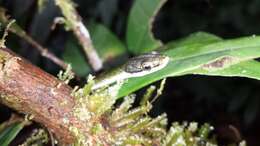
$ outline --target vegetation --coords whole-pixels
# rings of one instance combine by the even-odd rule
[[[218,136],[209,122],[205,124],[191,121],[169,123],[165,113],[154,116],[150,113],[154,108],[153,104],[163,93],[167,85],[165,79],[187,75],[197,75],[231,77],[243,77],[260,80],[260,63],[256,59],[260,57],[260,35],[252,35],[229,39],[225,39],[210,33],[200,31],[192,33],[185,37],[165,43],[155,37],[152,30],[156,17],[163,6],[167,5],[166,0],[138,0],[134,1],[129,13],[125,35],[126,41],[123,41],[105,25],[93,20],[86,22],[81,17],[76,9],[76,4],[70,0],[55,0],[51,2],[47,0],[38,0],[38,14],[43,14],[45,9],[52,5],[59,9],[62,17],[55,16],[55,27],[61,26],[67,33],[72,32],[74,37],[68,36],[61,60],[57,55],[34,39],[20,24],[7,14],[5,8],[1,8],[0,15],[0,22],[4,28],[0,54],[1,59],[0,84],[1,103],[23,114],[14,116],[0,125],[0,146],[10,145],[21,130],[35,122],[43,125],[33,129],[30,135],[27,135],[19,145],[23,146],[36,145],[73,145],[77,146],[86,145],[107,145],[184,146],[211,146],[224,145],[231,146],[236,145],[245,146],[246,142],[240,137],[238,141],[225,142],[219,141]],[[135,55],[150,52],[156,50],[169,57],[170,61],[166,67],[157,72],[141,77],[128,79],[124,82],[120,82],[92,91],[91,87],[95,84],[97,78],[90,74],[96,73],[102,69],[108,69],[121,64],[118,58],[126,61],[129,55]],[[66,71],[60,71],[57,76],[59,80],[30,65],[17,56],[5,50],[6,46],[13,50],[17,47],[12,43],[13,39],[11,33],[24,40],[39,52],[44,57]],[[150,84],[161,80],[161,84],[157,87],[153,85],[146,87]],[[29,84],[24,83],[22,89],[19,83],[29,79]],[[13,75],[17,73],[25,76],[24,80],[17,76]],[[140,89],[145,93],[134,94]],[[235,134],[240,135],[235,127]],[[33,72],[26,71],[25,66]],[[88,75],[87,82],[83,80]]]

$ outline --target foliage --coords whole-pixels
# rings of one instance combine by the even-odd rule
[[[27,115],[25,119],[22,119],[15,115],[12,115],[10,119],[9,120],[4,122],[0,124],[0,145],[3,146],[8,146],[15,138],[18,134],[26,125],[30,124],[30,123],[27,117],[28,117]]]
[[[128,21],[128,25],[126,34],[127,38],[127,47],[129,51],[138,54],[151,50],[158,50],[171,58],[170,62],[165,68],[158,72],[142,77],[128,79],[127,84],[123,84],[118,95],[119,98],[127,95],[151,83],[166,77],[171,77],[190,74],[194,74],[222,76],[227,76],[231,77],[235,76],[259,79],[259,74],[255,70],[259,67],[258,62],[252,59],[258,58],[260,54],[258,53],[260,48],[259,44],[260,40],[259,36],[252,35],[252,36],[241,38],[225,40],[215,35],[203,32],[197,32],[179,40],[174,40],[160,47],[162,45],[158,45],[147,47],[148,46],[154,44],[158,44],[158,40],[152,39],[153,35],[149,27],[151,27],[153,20],[160,7],[164,4],[165,1],[155,1],[152,3],[147,3],[148,1],[145,0],[141,1],[136,1],[130,13]],[[106,60],[104,56],[108,56],[111,52],[119,52],[112,48],[118,48],[122,43],[116,39],[118,41],[114,41],[116,37],[111,32],[100,35],[97,33],[92,33],[94,38],[94,43],[98,50],[100,50],[100,54],[106,53],[102,57]],[[105,29],[100,23],[95,28],[95,32],[100,32]],[[104,44],[108,44],[108,42],[115,42],[111,43],[116,47],[106,47],[111,45],[99,45],[101,41]],[[135,42],[143,42],[138,44],[146,46],[146,47],[138,46],[134,46]],[[148,25],[144,27],[138,27],[139,23]],[[86,68],[84,65],[79,68]],[[146,39],[150,39],[150,41],[145,41]],[[145,15],[145,19],[141,16]],[[125,50],[121,46],[121,50]],[[74,62],[71,62],[73,67]],[[91,30],[94,28],[90,26]],[[107,30],[102,32],[108,32]],[[113,55],[119,55],[118,53]],[[121,54],[125,51],[122,51]]]
[[[0,131],[0,145],[3,146],[8,146],[11,142],[22,129],[24,127],[24,123],[22,122],[16,122],[18,123],[14,123],[9,126],[4,128],[4,129]]]
[[[252,59],[258,58],[260,54],[258,53],[260,48],[259,44],[260,40],[259,36],[251,36],[242,38],[226,40],[211,34],[203,32],[194,33],[185,38],[175,41],[171,41],[162,47],[158,40],[154,39],[150,28],[156,13],[164,2],[162,1],[154,1],[154,3],[149,3],[145,1],[136,1],[132,9],[128,20],[127,37],[127,47],[129,51],[135,54],[139,54],[151,50],[161,50],[163,53],[171,58],[170,63],[165,68],[158,72],[142,77],[129,79],[126,84],[121,85],[117,97],[123,97],[153,82],[163,78],[191,74],[213,75],[224,76],[238,76],[259,79],[259,75],[255,70],[259,67],[258,62]],[[179,142],[176,137],[182,137],[182,139],[188,139],[185,134],[196,136],[191,131],[185,132],[188,128],[188,124],[180,125],[176,123],[172,127],[164,140],[159,138],[158,138],[161,144],[163,140],[165,145],[173,145]],[[95,95],[93,99],[98,99],[102,101],[92,101],[95,108],[94,109],[100,112],[94,114],[100,115],[109,109],[108,105],[112,106],[115,102],[115,98],[108,100],[107,92],[105,100],[110,102],[104,106],[104,99],[97,95]],[[150,145],[154,143],[142,137],[147,135],[138,136],[132,140],[130,135],[124,133],[120,133],[121,136],[126,135],[131,138],[119,143],[128,144],[139,144]],[[207,137],[207,131],[206,134],[204,132],[210,129],[208,125],[203,126],[199,129],[200,137],[192,142],[186,141],[178,144],[183,145],[196,145],[195,143],[203,142],[200,138]],[[133,122],[132,119],[125,119],[127,124],[131,120],[133,125],[141,125],[140,127],[144,128],[146,123],[150,123],[145,116],[142,120]],[[106,34],[96,37],[95,41],[98,42],[104,38],[109,38],[111,37],[103,35],[111,35],[112,31],[110,34]],[[111,122],[109,116],[109,113],[106,113],[105,121]],[[128,129],[122,131],[131,131],[131,135],[135,132]],[[100,125],[95,128],[100,132]],[[141,24],[147,24],[141,27],[137,25],[141,23]],[[82,103],[93,105],[86,101]],[[115,42],[114,45],[120,44],[119,42]],[[113,110],[114,112],[120,109],[120,105],[118,109]],[[128,112],[121,114],[124,115],[128,115]],[[96,107],[100,107],[102,109],[97,110]],[[93,37],[97,35],[92,32]],[[176,133],[170,131],[176,131],[181,130]],[[107,39],[105,40],[110,42],[112,40]],[[251,68],[248,64],[254,65]],[[150,133],[149,130],[143,133]],[[103,48],[103,46],[99,46],[98,48]],[[101,132],[101,135],[107,135]],[[127,107],[131,107],[131,105],[127,105]],[[104,110],[102,107],[108,108]],[[77,110],[81,112],[85,110]],[[113,111],[110,115],[114,115]],[[214,145],[208,141],[210,145]],[[117,85],[112,85],[110,88]],[[140,109],[142,106],[136,108]],[[92,115],[90,112],[88,115]],[[144,115],[138,115],[142,117]],[[116,135],[110,136],[113,137]]]
[[[133,107],[135,96],[133,95],[126,96],[121,103],[114,107],[116,101],[115,94],[119,89],[121,85],[117,84],[106,89],[100,89],[97,91],[92,91],[91,87],[94,83],[93,77],[89,76],[88,83],[83,88],[76,90],[72,93],[76,99],[76,105],[74,108],[74,114],[83,121],[84,121],[91,132],[87,137],[81,130],[71,126],[70,129],[77,139],[74,145],[123,145],[142,145],[146,146],[155,145],[169,146],[169,145],[192,146],[208,145],[209,146],[217,146],[217,142],[210,134],[213,129],[208,123],[198,127],[198,123],[194,122],[189,123],[185,122],[181,124],[177,122],[173,123],[169,130],[167,132],[167,121],[166,114],[162,114],[154,118],[148,115],[152,107],[151,103],[149,101],[151,94],[151,88],[148,89],[147,92],[137,107]],[[159,91],[163,90],[163,82],[158,90]],[[160,91],[156,93],[160,95]]]
[[[159,10],[167,0],[156,0],[150,1],[146,0],[143,0],[139,1],[135,1],[135,2],[132,7],[128,18],[127,31],[127,37],[126,35],[127,41],[128,50],[135,54],[138,54],[151,51],[161,46],[162,45],[160,41],[155,39],[153,35],[151,33],[153,24],[153,20],[154,20],[156,15]]]
[[[170,77],[191,74],[213,75],[224,76],[239,76],[251,78],[255,79],[259,79],[259,73],[252,71],[260,67],[255,61],[250,59],[258,58],[260,54],[258,54],[260,48],[259,44],[260,38],[253,36],[236,39],[226,40],[222,40],[217,37],[210,34],[203,33],[199,32],[191,35],[185,39],[183,39],[179,42],[172,42],[164,46],[165,51],[163,53],[171,57],[171,60],[165,68],[157,72],[143,77],[130,79],[128,81],[121,89],[119,93],[119,97],[126,95],[148,84],[165,77]],[[254,62],[254,68],[244,65],[244,62],[248,62],[248,60]],[[234,66],[238,66],[238,69],[234,70]],[[204,42],[200,42],[201,39]]]
[[[129,14],[126,33],[126,43],[122,42],[115,34],[103,25],[96,22],[89,26],[94,45],[105,63],[109,62],[110,60],[129,53],[137,55],[146,52],[157,50],[171,58],[167,66],[158,72],[142,77],[129,79],[126,83],[122,82],[94,91],[90,90],[96,80],[89,76],[88,83],[83,88],[75,89],[72,94],[75,98],[76,104],[73,110],[74,114],[80,119],[85,122],[92,134],[85,137],[85,133],[74,127],[70,127],[71,132],[78,138],[74,145],[94,145],[90,140],[94,138],[97,145],[166,145],[181,145],[194,146],[206,145],[213,146],[217,145],[216,138],[209,133],[214,129],[207,124],[200,126],[195,122],[181,124],[176,122],[167,130],[167,121],[166,114],[162,114],[154,118],[147,114],[152,109],[152,105],[148,99],[154,94],[155,86],[150,87],[137,107],[133,106],[135,98],[133,92],[149,84],[167,77],[173,77],[191,74],[195,74],[215,76],[238,77],[245,77],[259,80],[260,76],[259,71],[260,65],[256,58],[260,57],[260,37],[254,35],[246,37],[231,39],[223,39],[213,34],[202,32],[193,33],[186,37],[179,40],[173,40],[165,44],[154,38],[152,31],[153,21],[166,0],[157,0],[153,1],[143,0],[136,0]],[[78,51],[79,47],[76,42],[70,39],[66,45],[63,57],[66,61],[71,63],[73,68],[79,76],[86,76],[90,71],[81,53]],[[16,124],[1,131],[0,137],[9,137],[7,141],[3,141],[3,145],[10,143],[11,141],[23,127]],[[69,67],[67,71],[59,73],[59,78],[68,84],[73,75]],[[117,99],[124,97],[122,102],[116,106]],[[39,7],[43,9],[43,0],[39,1]],[[155,100],[162,91],[162,88],[159,88]],[[28,143],[37,140],[41,138],[32,138]],[[67,5],[69,10],[75,5]],[[38,137],[34,133],[32,137]],[[245,145],[244,141],[239,145]],[[165,84],[161,83],[161,87]]]

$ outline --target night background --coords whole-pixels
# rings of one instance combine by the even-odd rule
[[[184,76],[168,78],[166,84],[165,89],[160,97],[154,104],[153,114],[158,115],[159,113],[166,112],[170,123],[176,121],[195,121],[201,123],[209,123],[215,127],[215,132],[218,136],[219,142],[237,142],[244,138],[247,142],[248,146],[255,146],[259,145],[260,125],[259,127],[260,117],[259,107],[260,101],[260,82],[256,80],[236,77],[234,78],[193,75]],[[155,19],[153,26],[153,30],[155,37],[166,43],[172,40],[176,40],[198,31],[203,31],[214,34],[225,39],[260,34],[260,0],[169,0],[159,12]],[[36,0],[0,0],[0,6],[5,8],[10,16],[16,20],[18,24],[28,32],[35,40],[48,48],[60,58],[71,58],[76,57],[63,53],[68,46],[74,47],[67,42],[75,42],[72,32],[66,32],[62,25],[57,25],[55,30],[51,30],[54,18],[61,15],[60,11],[54,4],[52,0],[46,3],[40,12],[39,11]],[[127,18],[133,2],[132,0],[74,0],[77,6],[77,10],[86,24],[96,21],[103,24],[116,34],[120,39],[124,41],[126,32]],[[41,57],[40,53],[29,44],[15,35],[10,33],[7,39],[7,47],[11,49],[31,62],[51,74],[56,75],[61,68],[47,59]],[[109,62],[105,69],[106,70],[118,65],[118,60],[125,60],[134,55],[124,51],[124,54],[114,60]],[[13,111],[5,106],[0,105],[1,122],[7,120]],[[22,133],[28,133],[29,129],[35,126],[34,125],[24,129]],[[73,84],[83,84],[84,82],[73,81]],[[136,95],[143,94],[144,89],[141,89]],[[87,76],[88,69],[84,74]],[[78,47],[73,48],[78,50]],[[84,81],[84,76],[81,77]],[[21,140],[18,137],[17,141]]]

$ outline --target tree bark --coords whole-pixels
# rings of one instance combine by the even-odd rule
[[[69,128],[74,127],[82,130],[86,129],[85,124],[78,119],[78,118],[74,116],[72,111],[75,103],[74,98],[70,95],[72,90],[70,86],[66,85],[55,77],[47,73],[5,48],[0,48],[0,102],[11,108],[16,110],[19,112],[32,115],[33,120],[43,125],[49,129],[55,136],[58,140],[64,144],[72,143],[75,138]]]

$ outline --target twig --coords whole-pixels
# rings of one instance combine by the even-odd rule
[[[65,18],[65,24],[68,26],[65,26],[72,30],[82,46],[89,63],[91,63],[90,64],[94,71],[99,71],[101,68],[102,70],[102,62],[96,51],[93,46],[92,43],[89,33],[87,29],[84,25],[81,19],[81,18],[75,9],[75,8],[71,0],[55,0],[56,4],[61,10]]]
[[[44,46],[42,46],[32,38],[28,35],[24,33],[24,35],[20,35],[16,33],[19,36],[23,38],[29,43],[33,46],[40,52],[42,56],[47,58],[54,62],[56,64],[63,68],[65,71],[68,66],[69,65],[62,60],[55,56],[52,52],[48,51],[48,49],[43,47]],[[11,29],[10,32],[11,30],[14,34],[15,32],[15,31]]]
[[[155,96],[151,101],[151,103],[155,102],[157,100],[155,99],[159,99],[157,98],[161,95],[164,88],[166,82],[166,78],[165,78],[161,81],[159,89],[157,89],[157,92]]]
[[[5,31],[4,29],[4,33],[1,39],[0,44],[1,47],[6,47],[5,44],[6,38],[8,34],[8,30],[9,30],[11,25],[16,21],[14,20],[10,20],[10,21],[6,26]]]
[[[9,29],[8,30],[13,33],[24,39],[34,47],[40,52],[42,56],[52,61],[56,64],[63,68],[65,70],[67,68],[68,64],[67,64],[62,60],[55,56],[56,55],[51,52],[47,50],[49,49],[43,47],[25,32],[17,23],[13,22]],[[10,21],[8,18],[9,17],[5,15],[5,9],[1,8],[0,9],[0,22],[4,25],[8,25]]]

